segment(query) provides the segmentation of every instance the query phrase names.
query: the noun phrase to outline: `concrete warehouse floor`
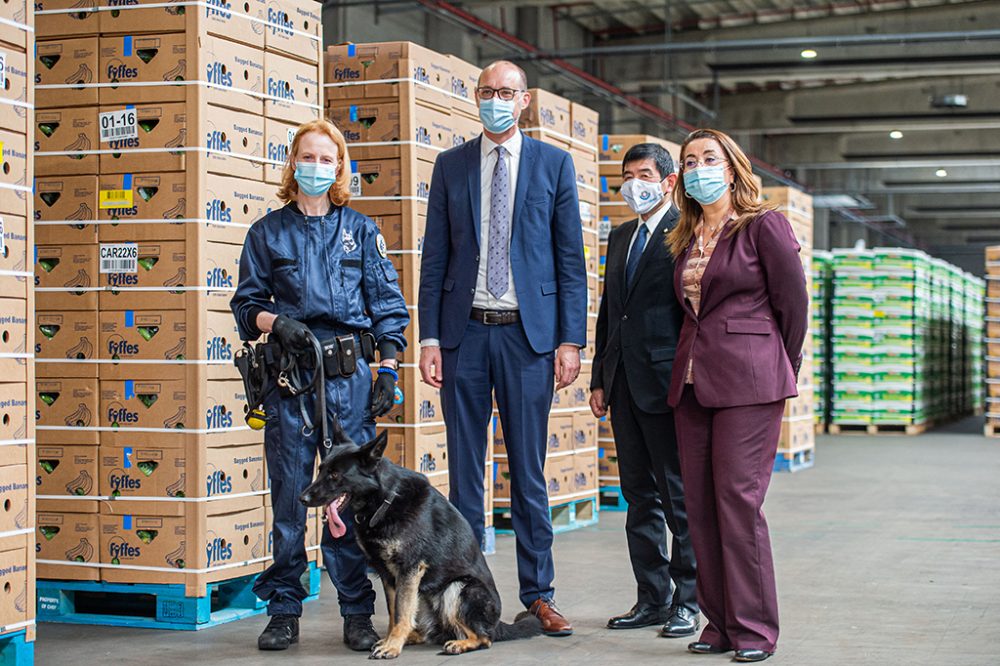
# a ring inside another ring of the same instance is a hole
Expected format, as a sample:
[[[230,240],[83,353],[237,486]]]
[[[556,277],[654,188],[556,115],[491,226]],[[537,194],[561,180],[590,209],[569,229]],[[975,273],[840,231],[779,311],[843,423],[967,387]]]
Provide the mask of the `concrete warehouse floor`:
[[[795,474],[775,475],[766,506],[774,544],[783,625],[778,654],[768,663],[802,664],[873,664],[982,665],[995,662],[1000,650],[1000,442],[981,437],[981,419],[971,419],[919,437],[822,437],[818,444],[817,467]],[[615,633],[603,628],[608,616],[628,610],[635,598],[623,532],[624,514],[606,512],[596,527],[556,537],[557,600],[576,626],[575,636],[498,644],[491,650],[458,657],[439,656],[431,646],[407,647],[400,659],[408,664],[538,664],[651,664],[655,663],[728,664],[731,656],[694,656],[685,651],[687,639],[658,639],[653,628]],[[319,664],[361,662],[366,656],[348,651],[341,641],[341,624],[333,590],[325,579],[321,601],[307,605],[300,644],[284,653],[260,653],[255,639],[267,620],[263,616],[197,633],[43,624],[38,628],[37,663],[43,666],[117,664]],[[498,553],[488,559],[505,602],[504,618],[510,620],[518,610],[512,537],[498,538]],[[386,617],[380,594],[376,627],[384,631]]]

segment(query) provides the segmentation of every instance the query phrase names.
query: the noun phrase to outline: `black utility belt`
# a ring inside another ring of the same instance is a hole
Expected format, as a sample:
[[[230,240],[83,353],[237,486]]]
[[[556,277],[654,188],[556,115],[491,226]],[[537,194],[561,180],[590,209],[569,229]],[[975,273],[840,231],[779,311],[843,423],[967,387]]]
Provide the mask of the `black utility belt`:
[[[359,334],[346,334],[325,340],[320,343],[322,349],[324,373],[327,378],[350,377],[356,372],[358,363],[369,363],[375,360],[376,341],[372,333],[366,331]],[[282,369],[282,346],[276,341],[263,344],[264,363],[270,375],[276,378]],[[313,354],[303,354],[296,359],[303,369],[312,370],[315,365]]]

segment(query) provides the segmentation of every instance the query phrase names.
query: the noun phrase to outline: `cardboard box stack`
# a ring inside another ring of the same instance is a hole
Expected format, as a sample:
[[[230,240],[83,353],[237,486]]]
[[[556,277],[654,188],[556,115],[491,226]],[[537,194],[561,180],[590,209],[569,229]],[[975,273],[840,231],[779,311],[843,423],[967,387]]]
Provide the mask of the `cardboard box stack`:
[[[777,470],[794,470],[813,465],[815,442],[814,368],[816,351],[812,334],[807,336],[802,349],[803,359],[798,378],[798,396],[786,402],[775,468]],[[813,299],[812,280],[813,250],[813,216],[812,197],[802,191],[788,187],[770,187],[761,189],[761,199],[785,215],[800,246],[800,255],[807,284],[807,292]]]
[[[404,41],[330,46],[326,53],[325,115],[344,132],[352,165],[351,206],[374,219],[380,227],[411,314],[407,347],[398,373],[404,400],[378,422],[390,431],[389,456],[397,463],[425,474],[437,489],[447,496],[449,484],[446,439],[439,391],[421,382],[417,365],[420,339],[416,308],[421,256],[431,176],[437,154],[478,136],[481,130],[474,94],[481,69],[460,59]],[[486,526],[492,527],[493,460],[489,455],[484,472]]]
[[[1000,246],[987,247],[985,253],[986,278],[985,287],[985,325],[986,371],[985,388],[986,416],[985,435],[990,436],[1000,436]]]
[[[30,221],[33,146],[27,137],[34,113],[33,62],[30,55],[34,50],[34,4],[15,0],[0,7],[0,155],[0,247],[0,369],[0,566],[0,587],[3,591],[3,601],[0,605],[0,644],[8,644],[5,651],[17,664],[32,659],[35,634],[35,476],[32,472],[35,458],[35,423],[29,416],[29,387],[34,383],[34,329],[29,324],[34,315],[34,296],[31,284],[32,272],[27,260],[34,242]]]
[[[955,267],[920,251],[897,248],[876,248],[872,250],[834,250],[833,259],[834,288],[831,313],[832,433],[851,426],[866,426],[871,433],[901,427],[908,435],[972,410],[975,357],[966,358],[962,340],[969,339],[969,354],[981,353],[981,324],[969,322],[965,312],[981,311],[981,295],[977,293],[975,280]]]
[[[39,558],[44,578],[185,584],[189,596],[204,596],[206,583],[263,571],[267,556],[266,507],[269,503],[261,434],[244,425],[245,391],[231,360],[240,340],[228,304],[235,287],[242,244],[250,224],[280,205],[275,196],[291,133],[298,124],[320,116],[321,6],[312,0],[252,0],[233,10],[228,4],[185,12],[171,6],[101,2],[92,11],[67,13],[68,0],[38,2],[37,93],[39,110],[32,130],[38,147],[35,188],[38,361]]]
[[[829,310],[832,287],[830,269],[832,257],[828,252],[814,251],[813,255],[811,275],[812,280],[810,316],[810,330],[813,348],[813,368],[814,420],[818,432],[822,432],[829,420],[830,379],[829,375],[830,359]]]

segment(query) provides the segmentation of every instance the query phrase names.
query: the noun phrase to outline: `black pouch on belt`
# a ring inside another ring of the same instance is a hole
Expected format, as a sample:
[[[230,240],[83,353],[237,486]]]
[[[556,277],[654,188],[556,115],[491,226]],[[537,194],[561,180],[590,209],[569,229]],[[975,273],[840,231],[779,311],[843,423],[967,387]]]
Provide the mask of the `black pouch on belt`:
[[[374,334],[369,331],[364,331],[360,334],[362,353],[365,361],[371,363],[375,361],[376,341]]]
[[[353,335],[343,335],[321,343],[323,354],[325,376],[332,379],[341,376],[351,376],[357,369],[357,346]]]

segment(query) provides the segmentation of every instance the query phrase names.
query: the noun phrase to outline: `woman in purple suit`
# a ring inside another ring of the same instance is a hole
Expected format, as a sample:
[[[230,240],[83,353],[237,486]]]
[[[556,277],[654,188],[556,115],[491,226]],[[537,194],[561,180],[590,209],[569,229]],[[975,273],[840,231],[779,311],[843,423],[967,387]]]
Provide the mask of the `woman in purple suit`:
[[[668,401],[675,411],[681,469],[697,566],[698,601],[708,622],[699,640],[688,646],[693,653],[719,653],[735,650],[736,662],[759,662],[774,654],[778,633],[777,597],[769,534],[762,506],[772,471],[786,398],[797,396],[796,379],[807,328],[808,296],[797,243],[786,217],[762,205],[748,158],[729,136],[712,129],[692,131],[681,148],[681,175],[674,193],[681,217],[667,239],[676,264],[674,287],[685,311]]]

